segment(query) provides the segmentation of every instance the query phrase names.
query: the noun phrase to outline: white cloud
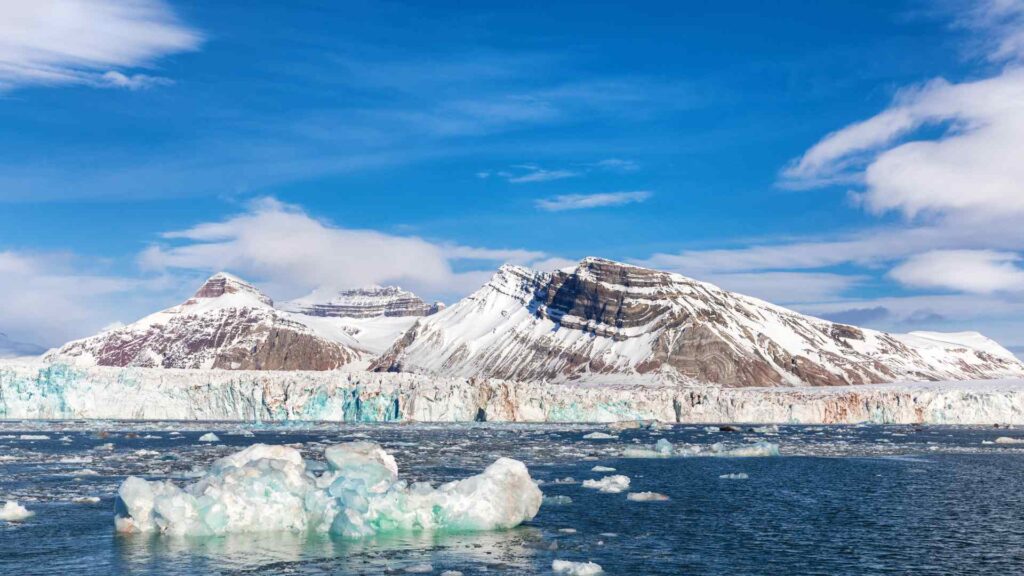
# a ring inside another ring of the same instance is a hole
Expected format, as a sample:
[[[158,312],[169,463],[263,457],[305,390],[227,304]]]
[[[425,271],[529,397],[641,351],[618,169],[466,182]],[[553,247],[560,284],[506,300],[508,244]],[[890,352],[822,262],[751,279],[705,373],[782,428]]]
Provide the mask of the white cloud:
[[[116,71],[109,71],[102,75],[102,81],[112,87],[123,88],[131,90],[137,90],[149,88],[155,86],[172,84],[173,82],[169,79],[141,74],[126,75]]]
[[[0,0],[0,89],[28,85],[78,84],[132,88],[153,84],[157,79],[143,75],[126,75],[115,70],[149,65],[158,58],[170,54],[197,49],[202,39],[198,32],[181,23],[167,5],[161,0]]]
[[[537,200],[536,205],[540,208],[547,211],[559,211],[585,209],[610,206],[616,206],[644,202],[653,195],[648,191],[629,191],[627,192],[559,195],[552,198]]]
[[[219,222],[203,223],[188,229],[164,234],[167,245],[150,247],[141,254],[140,261],[144,269],[227,270],[260,282],[274,296],[293,296],[317,288],[338,288],[377,284],[399,284],[431,296],[462,295],[476,288],[492,274],[496,264],[508,261],[526,264],[546,256],[544,252],[514,249],[490,249],[432,242],[418,237],[393,235],[371,230],[346,229],[314,218],[300,209],[266,197],[252,203],[247,211]],[[484,260],[492,264],[478,269],[456,271],[453,263],[459,260]]]
[[[972,293],[986,294],[1003,291],[1017,291],[1024,290],[1024,270],[1016,264],[1022,259],[1017,254],[987,250],[936,250],[913,256],[890,271],[890,276],[904,285],[919,288],[940,288]]]
[[[529,183],[542,182],[565,179],[579,176],[581,172],[563,169],[547,170],[534,165],[526,165],[517,168],[522,168],[525,172],[515,175],[511,175],[507,178],[510,183]]]
[[[141,301],[152,304],[139,290],[149,282],[120,277],[89,273],[79,270],[73,257],[63,254],[0,251],[0,303],[0,330],[14,339],[49,346],[86,335],[106,324]],[[134,298],[124,299],[125,294],[132,294]]]

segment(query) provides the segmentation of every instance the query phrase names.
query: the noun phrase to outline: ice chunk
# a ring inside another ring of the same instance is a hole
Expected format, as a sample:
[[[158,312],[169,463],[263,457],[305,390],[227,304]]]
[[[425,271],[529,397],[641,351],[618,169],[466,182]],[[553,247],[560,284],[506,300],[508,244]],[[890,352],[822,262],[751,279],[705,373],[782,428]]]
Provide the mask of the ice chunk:
[[[115,526],[121,532],[160,532],[174,534],[206,535],[277,530],[327,532],[353,538],[391,532],[431,530],[471,531],[510,528],[536,516],[543,496],[522,462],[501,457],[478,475],[433,488],[424,482],[410,485],[398,480],[395,460],[375,443],[359,442],[327,448],[328,470],[319,476],[308,470],[300,453],[292,447],[257,444],[214,462],[207,474],[196,483],[181,488],[168,481],[149,482],[132,476],[124,481],[117,492]]]
[[[719,475],[719,478],[722,479],[743,480],[748,479],[748,475],[745,473],[729,473],[725,474]]]
[[[612,472],[616,471],[616,469],[612,467],[608,467],[599,465],[592,467],[591,471],[596,472]]]
[[[661,501],[665,501],[669,500],[669,497],[663,494],[652,492],[631,492],[627,494],[627,499],[631,501],[642,502]]]
[[[757,457],[780,456],[778,444],[766,442],[758,442],[753,444],[729,449],[723,449],[716,452],[715,456],[732,457]]]
[[[432,565],[428,563],[423,563],[406,567],[403,572],[410,573],[432,573],[434,569]]]
[[[655,451],[659,453],[667,456],[673,454],[673,446],[671,442],[666,439],[662,438],[657,441],[655,445]]]
[[[20,440],[48,440],[51,438],[47,435],[23,434],[19,436]]]
[[[620,493],[628,489],[631,480],[626,475],[613,475],[604,477],[599,480],[585,480],[582,485],[585,488],[595,489],[605,493]]]
[[[0,510],[0,520],[12,522],[24,520],[34,515],[34,512],[28,510],[24,507],[20,505],[15,501],[6,501],[4,506]]]
[[[459,571],[455,570],[446,570],[442,572],[440,576],[463,576],[463,573]]]
[[[601,566],[593,562],[576,562],[556,559],[552,563],[552,571],[556,574],[563,574],[569,576],[590,576],[602,574],[603,570]]]
[[[548,505],[565,505],[570,504],[573,502],[571,498],[567,496],[561,495],[554,496],[543,496],[543,504]]]
[[[100,498],[95,496],[87,496],[85,497],[76,497],[72,499],[72,503],[85,504],[95,504],[100,502]]]
[[[593,432],[583,436],[584,439],[599,440],[613,440],[618,438],[618,436],[601,432]]]
[[[209,432],[199,437],[198,441],[203,442],[217,442],[220,440],[218,436],[212,432]]]
[[[998,437],[995,441],[996,444],[1024,444],[1024,439],[1020,438],[1006,437]]]

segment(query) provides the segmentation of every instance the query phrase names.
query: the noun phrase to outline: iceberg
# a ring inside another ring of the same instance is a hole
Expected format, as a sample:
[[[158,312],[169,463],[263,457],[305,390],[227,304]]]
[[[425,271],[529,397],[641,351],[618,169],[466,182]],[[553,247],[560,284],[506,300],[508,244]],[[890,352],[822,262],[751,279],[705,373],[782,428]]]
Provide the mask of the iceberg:
[[[601,566],[593,562],[577,562],[562,560],[554,560],[552,563],[552,571],[556,574],[563,574],[569,576],[590,576],[602,574],[603,570]]]
[[[326,448],[327,470],[316,476],[298,451],[292,447],[257,444],[215,461],[202,479],[181,489],[171,481],[149,481],[130,476],[119,487],[116,502],[115,528],[121,533],[154,532],[178,535],[219,535],[242,532],[284,531],[330,533],[351,539],[388,533],[418,531],[479,531],[511,528],[533,518],[541,506],[542,493],[522,462],[501,457],[480,474],[434,487],[422,481],[410,485],[398,479],[398,468],[392,456],[372,442],[354,442]]]
[[[6,501],[3,507],[0,507],[0,520],[11,522],[24,520],[34,515],[34,513],[30,511],[15,501]]]
[[[198,442],[217,442],[221,439],[215,434],[210,432],[205,434],[204,434],[198,438]]]
[[[599,480],[586,480],[581,484],[585,488],[595,489],[605,493],[620,493],[628,489],[630,482],[630,478],[624,475],[613,475],[604,477]]]
[[[669,497],[661,493],[651,492],[631,492],[627,494],[627,498],[629,501],[642,502],[649,502],[668,501]]]

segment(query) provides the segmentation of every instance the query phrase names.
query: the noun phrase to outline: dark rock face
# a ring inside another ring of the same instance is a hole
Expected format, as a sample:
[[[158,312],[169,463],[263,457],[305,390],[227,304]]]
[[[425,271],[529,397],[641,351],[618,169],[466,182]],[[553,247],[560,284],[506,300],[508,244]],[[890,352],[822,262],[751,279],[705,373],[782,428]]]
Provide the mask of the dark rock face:
[[[590,257],[572,270],[547,274],[506,266],[482,289],[442,314],[421,320],[374,363],[373,369],[417,371],[446,376],[474,376],[521,380],[589,379],[597,376],[670,374],[674,378],[733,386],[820,385],[825,386],[886,382],[901,379],[983,378],[1024,373],[1018,361],[963,348],[936,360],[893,336],[810,317],[681,276]],[[488,327],[472,337],[472,325]]]
[[[347,290],[340,292],[329,300],[324,302],[300,301],[286,305],[286,309],[307,315],[323,317],[373,318],[380,317],[418,317],[430,315],[444,309],[444,304],[439,302],[428,304],[414,294],[397,287],[389,286]]]

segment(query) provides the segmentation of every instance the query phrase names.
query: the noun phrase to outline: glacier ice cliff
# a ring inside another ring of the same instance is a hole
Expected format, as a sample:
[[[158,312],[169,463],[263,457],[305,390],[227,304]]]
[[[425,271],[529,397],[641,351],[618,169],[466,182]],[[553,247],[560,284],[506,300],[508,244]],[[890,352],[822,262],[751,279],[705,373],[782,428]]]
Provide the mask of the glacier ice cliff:
[[[396,421],[443,422],[606,422],[636,420],[702,423],[870,423],[1024,424],[1024,380],[1018,379],[816,387],[726,388],[668,383],[557,383],[526,382],[374,372],[201,370],[73,366],[39,361],[0,360],[0,419],[171,419],[190,420],[379,422]]]

